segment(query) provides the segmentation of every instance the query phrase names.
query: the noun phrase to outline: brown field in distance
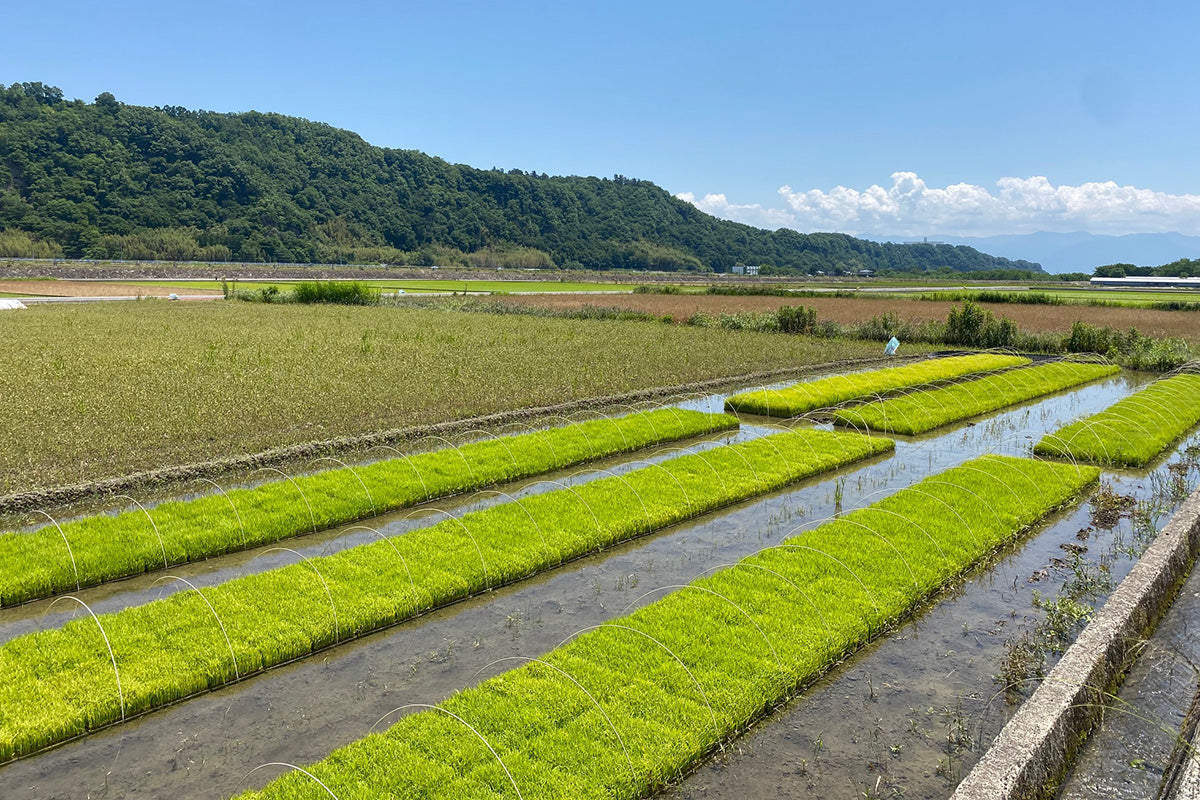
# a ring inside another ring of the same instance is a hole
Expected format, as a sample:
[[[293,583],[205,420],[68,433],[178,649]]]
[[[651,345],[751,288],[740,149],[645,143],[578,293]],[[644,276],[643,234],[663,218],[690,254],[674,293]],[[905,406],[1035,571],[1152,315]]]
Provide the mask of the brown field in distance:
[[[951,308],[962,303],[954,301],[932,301],[866,297],[860,298],[699,295],[664,295],[642,294],[597,296],[589,295],[556,294],[552,295],[508,296],[499,299],[507,303],[562,310],[578,309],[587,306],[626,309],[673,317],[681,323],[697,311],[715,315],[742,311],[767,312],[784,305],[803,305],[816,310],[819,321],[831,320],[843,324],[862,322],[890,311],[910,320],[945,320]],[[1076,319],[1090,324],[1125,329],[1136,327],[1141,333],[1158,337],[1169,336],[1200,343],[1200,312],[1166,311],[1125,307],[1103,307],[1075,305],[980,304],[997,316],[1011,318],[1023,330],[1035,332],[1068,332]]]

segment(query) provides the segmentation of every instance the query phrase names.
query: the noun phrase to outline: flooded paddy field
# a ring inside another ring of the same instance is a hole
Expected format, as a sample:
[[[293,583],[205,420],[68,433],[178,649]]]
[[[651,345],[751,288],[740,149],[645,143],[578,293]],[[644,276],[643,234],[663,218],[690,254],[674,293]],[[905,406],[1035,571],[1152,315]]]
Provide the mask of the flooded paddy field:
[[[514,664],[497,659],[541,656],[575,633],[620,615],[658,587],[680,584],[762,549],[836,514],[864,506],[932,474],[984,453],[1026,454],[1032,442],[1076,417],[1098,411],[1150,379],[1126,374],[918,437],[898,439],[895,453],[849,466],[604,551],[79,740],[0,767],[3,797],[40,798],[181,796],[218,799],[264,783],[283,767],[249,771],[270,761],[302,765],[395,720],[393,710],[410,703],[435,703]],[[1024,539],[753,726],[665,795],[676,797],[945,797],[998,731],[1025,690],[1006,693],[1000,674],[1016,680],[1021,666],[1031,676],[1054,661],[1053,651],[1020,650],[1016,644],[1071,637],[1081,617],[1126,573],[1148,532],[1145,521],[1121,515],[1110,528],[1093,520],[1094,503],[1084,503],[1050,518]],[[455,516],[488,504],[585,480],[591,475],[626,470],[723,441],[769,434],[778,424],[747,416],[736,434],[690,441],[512,485],[431,504]],[[1157,501],[1154,515],[1169,514],[1172,470],[1189,445],[1186,441],[1148,472],[1106,472],[1102,481],[1117,495]],[[297,560],[294,555],[264,548],[169,570],[201,587]],[[139,604],[187,586],[151,574],[79,593],[98,612]],[[43,601],[0,612],[0,638],[61,623],[67,609]],[[375,534],[351,526],[289,541],[285,545],[309,557],[375,539]],[[443,516],[407,511],[368,521],[377,532],[391,537]],[[719,411],[723,394],[688,399],[687,407]],[[1052,609],[1056,620],[1071,611],[1069,629],[1044,626]]]

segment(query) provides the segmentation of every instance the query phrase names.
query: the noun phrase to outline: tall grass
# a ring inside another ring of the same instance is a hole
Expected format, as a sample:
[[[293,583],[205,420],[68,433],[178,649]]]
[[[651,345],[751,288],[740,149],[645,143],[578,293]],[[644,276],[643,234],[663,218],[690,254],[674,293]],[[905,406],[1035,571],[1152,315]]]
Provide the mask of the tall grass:
[[[381,291],[364,283],[355,281],[327,281],[323,282],[301,282],[296,285],[292,295],[297,303],[317,304],[315,303],[347,305],[378,305],[380,301]]]
[[[1098,475],[1098,470],[990,455],[930,478],[875,505],[789,539],[597,629],[585,633],[540,659],[456,694],[433,710],[410,714],[388,729],[341,748],[307,770],[340,797],[413,797],[470,800],[521,795],[525,798],[633,798],[650,796],[688,770],[756,718],[904,615],[978,560],[1011,541],[1053,509],[1070,501]],[[328,796],[309,778],[294,771],[242,799],[274,800]]]

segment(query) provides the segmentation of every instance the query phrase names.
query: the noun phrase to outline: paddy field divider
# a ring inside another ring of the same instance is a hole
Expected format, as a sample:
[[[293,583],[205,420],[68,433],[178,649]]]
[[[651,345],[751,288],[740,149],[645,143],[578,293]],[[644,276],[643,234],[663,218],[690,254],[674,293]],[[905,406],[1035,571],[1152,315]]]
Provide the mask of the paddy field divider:
[[[737,428],[737,420],[730,416],[669,408],[587,421],[408,455],[387,447],[381,454],[397,456],[352,467],[334,459],[322,459],[341,467],[293,478],[272,467],[261,472],[276,479],[250,488],[230,489],[188,500],[166,502],[147,509],[140,507],[113,516],[99,515],[44,526],[35,531],[0,533],[0,608],[113,580],[267,544],[411,506],[422,502],[641,449],[652,445]],[[430,436],[431,444],[452,445],[448,440]]]
[[[926,479],[879,502],[793,536],[718,572],[685,585],[663,587],[669,594],[635,612],[578,633],[546,655],[459,692],[437,706],[401,706],[374,725],[382,730],[337,750],[326,759],[241,796],[242,800],[395,796],[471,800],[487,798],[639,798],[651,795],[703,760],[713,749],[859,646],[907,614],[982,559],[1009,544],[1053,510],[1071,502],[1099,475],[1097,468],[988,455]],[[392,717],[414,711],[386,729]]]
[[[733,395],[726,400],[726,409],[738,412],[779,417],[791,417],[851,400],[867,398],[913,387],[1030,364],[1030,358],[1006,354],[985,353],[929,359],[902,366],[827,377],[798,383],[779,389],[765,389]]]
[[[1112,364],[1067,360],[1063,360],[1001,372],[980,378],[968,379],[942,386],[835,410],[831,414],[835,424],[859,429],[911,435],[919,434],[947,424],[976,416],[1118,373],[1120,368]]]
[[[240,679],[481,592],[516,581],[585,554],[785,486],[798,480],[894,448],[891,440],[848,433],[801,429],[718,447],[564,489],[531,495],[384,540],[201,589],[195,588],[118,612],[84,617],[57,628],[15,638],[0,647],[0,761],[16,757]]]
[[[1052,433],[1047,434],[1035,445],[1034,452],[1040,455],[1065,458],[1097,464],[1123,467],[1143,467],[1200,422],[1200,372],[1182,372],[1158,380],[1098,413],[1071,423]]]

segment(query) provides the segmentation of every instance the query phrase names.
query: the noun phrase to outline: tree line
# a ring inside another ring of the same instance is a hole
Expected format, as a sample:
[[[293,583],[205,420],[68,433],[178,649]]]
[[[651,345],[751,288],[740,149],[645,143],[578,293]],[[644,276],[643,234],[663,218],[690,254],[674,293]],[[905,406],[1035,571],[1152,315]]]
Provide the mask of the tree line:
[[[994,257],[965,246],[876,243],[837,233],[802,234],[791,230],[768,231],[712,217],[650,182],[627,177],[552,176],[518,170],[481,169],[447,162],[417,151],[374,147],[353,133],[322,123],[271,113],[221,113],[170,106],[151,108],[123,104],[107,91],[90,103],[64,99],[61,89],[37,82],[0,85],[0,256],[59,255],[64,257],[313,263],[455,264],[530,267],[728,271],[734,264],[762,264],[779,274],[1004,270],[1042,274],[1039,264]]]

